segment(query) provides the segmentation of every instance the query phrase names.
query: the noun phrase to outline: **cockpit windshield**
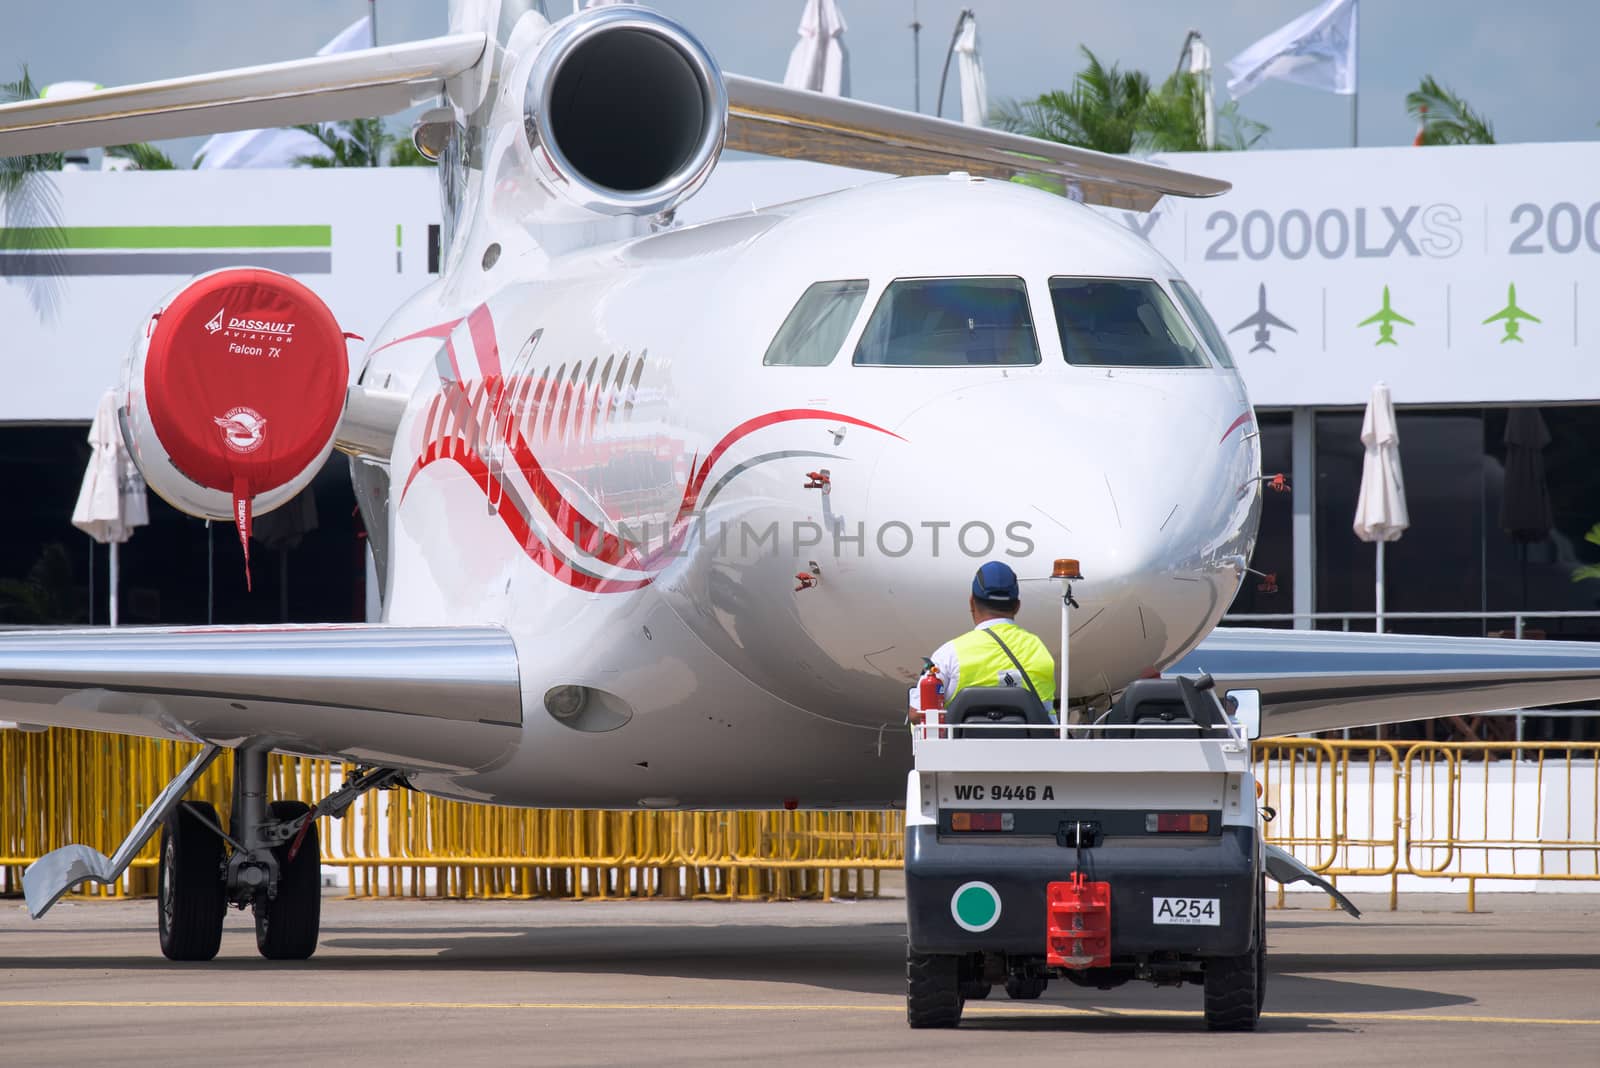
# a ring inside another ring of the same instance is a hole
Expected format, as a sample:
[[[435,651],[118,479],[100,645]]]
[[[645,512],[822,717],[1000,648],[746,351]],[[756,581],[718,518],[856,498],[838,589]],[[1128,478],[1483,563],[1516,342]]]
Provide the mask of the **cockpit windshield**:
[[[879,300],[855,350],[853,361],[856,366],[904,366],[923,367],[1036,365],[1041,361],[1024,282],[1015,277],[900,278],[890,283]]]
[[[1052,277],[1048,285],[1067,363],[1080,366],[1147,368],[1207,367],[1208,363],[1203,349],[1159,284],[1149,279]]]
[[[770,344],[762,362],[768,366],[827,366],[834,359],[856,319],[868,289],[867,279],[816,282],[800,298]]]
[[[1216,360],[1225,368],[1233,369],[1235,365],[1227,342],[1195,292],[1186,282],[1180,279],[1172,279],[1171,284],[1181,303],[1201,333]]]

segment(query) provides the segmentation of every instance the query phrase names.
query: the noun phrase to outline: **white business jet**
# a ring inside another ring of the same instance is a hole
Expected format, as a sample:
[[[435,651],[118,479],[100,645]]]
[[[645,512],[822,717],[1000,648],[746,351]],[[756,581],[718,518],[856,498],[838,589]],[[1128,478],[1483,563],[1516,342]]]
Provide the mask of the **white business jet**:
[[[660,807],[878,806],[900,801],[909,761],[904,699],[928,652],[965,626],[967,585],[984,559],[1006,559],[1024,579],[1021,623],[1054,634],[1060,610],[1051,561],[1078,558],[1067,702],[1093,710],[1149,672],[1207,669],[1227,687],[1259,689],[1269,729],[1288,732],[1600,696],[1600,657],[1587,646],[1215,629],[1247,568],[1260,516],[1260,454],[1251,405],[1221,335],[1177,270],[1140,239],[1077,201],[1147,211],[1164,195],[1216,196],[1227,184],[1157,166],[725,75],[688,29],[638,6],[605,6],[553,22],[526,0],[456,0],[446,38],[0,107],[0,153],[12,155],[392,112],[439,97],[415,129],[418,146],[438,160],[447,236],[443,275],[396,310],[352,370],[335,315],[295,280],[253,269],[200,276],[152,312],[128,361],[120,406],[124,433],[150,486],[183,511],[240,526],[299,492],[334,449],[345,451],[383,579],[382,624],[51,631],[0,636],[0,715],[15,721],[198,741],[206,748],[148,809],[115,857],[69,845],[36,863],[24,885],[35,916],[81,880],[112,880],[163,821],[160,926],[163,951],[181,960],[215,955],[226,905],[253,906],[264,956],[307,957],[318,939],[315,814],[340,813],[362,789],[403,784],[438,796],[521,805]],[[910,176],[684,227],[673,211],[701,187],[725,147]],[[269,752],[335,757],[366,769],[316,807],[265,800]],[[234,762],[236,793],[227,821],[181,794],[224,751]],[[1065,197],[1008,181],[1028,172],[1059,184]]]

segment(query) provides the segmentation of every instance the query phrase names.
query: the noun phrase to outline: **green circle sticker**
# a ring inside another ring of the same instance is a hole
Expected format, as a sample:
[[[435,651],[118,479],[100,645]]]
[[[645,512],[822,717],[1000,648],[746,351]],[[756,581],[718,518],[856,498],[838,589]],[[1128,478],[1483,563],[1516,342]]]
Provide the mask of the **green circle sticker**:
[[[1000,896],[992,885],[983,881],[969,881],[958,888],[951,898],[951,914],[958,926],[967,931],[977,933],[989,930],[997,923],[1002,911]]]

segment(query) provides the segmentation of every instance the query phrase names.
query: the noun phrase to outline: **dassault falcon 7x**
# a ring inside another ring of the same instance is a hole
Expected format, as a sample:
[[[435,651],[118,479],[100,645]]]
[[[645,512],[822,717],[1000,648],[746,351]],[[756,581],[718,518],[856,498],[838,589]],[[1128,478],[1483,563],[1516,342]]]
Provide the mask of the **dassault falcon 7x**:
[[[393,112],[437,98],[415,127],[417,145],[438,160],[446,236],[442,276],[397,309],[353,365],[334,314],[296,280],[252,268],[202,275],[154,309],[128,359],[119,408],[124,435],[151,487],[184,512],[238,524],[291,498],[336,449],[345,452],[382,575],[384,621],[368,625],[51,631],[0,635],[0,716],[13,721],[200,741],[206,748],[150,807],[115,857],[65,845],[30,868],[24,887],[35,916],[78,881],[112,879],[163,821],[161,939],[169,957],[202,960],[216,953],[225,905],[254,906],[262,954],[303,958],[317,943],[316,825],[303,805],[265,800],[269,752],[337,757],[365,768],[313,811],[338,812],[360,789],[402,783],[439,796],[513,804],[610,807],[875,806],[900,801],[909,764],[905,696],[927,653],[963,627],[965,591],[978,562],[1005,558],[1025,581],[1023,623],[1050,634],[1059,616],[1051,560],[1079,558],[1067,703],[1097,709],[1143,673],[1208,670],[1226,687],[1259,690],[1269,730],[1288,732],[1600,696],[1600,654],[1561,644],[1215,629],[1247,568],[1260,514],[1260,449],[1250,402],[1220,333],[1178,271],[1137,236],[1076,201],[1147,211],[1163,196],[1216,196],[1227,184],[1174,170],[724,74],[688,29],[636,5],[603,6],[552,22],[530,0],[455,0],[448,37],[0,107],[0,153],[12,155]],[[867,168],[901,177],[691,226],[674,224],[674,210],[699,189],[725,148]],[[224,752],[235,763],[235,802],[227,819],[181,795]],[[1068,197],[1009,182],[1020,173],[1047,175]]]

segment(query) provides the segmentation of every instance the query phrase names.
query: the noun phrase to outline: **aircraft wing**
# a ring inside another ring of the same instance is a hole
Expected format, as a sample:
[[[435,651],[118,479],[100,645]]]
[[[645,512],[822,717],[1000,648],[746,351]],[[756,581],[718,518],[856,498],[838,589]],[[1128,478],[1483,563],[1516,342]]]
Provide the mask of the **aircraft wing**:
[[[1125,157],[1106,154],[849,99],[800,90],[752,78],[728,74],[729,116],[728,147],[761,154],[809,160],[900,175],[966,171],[973,174],[1004,179],[1023,173],[1051,175],[1076,185],[1088,203],[1147,211],[1164,195],[1204,197],[1219,195],[1232,187],[1228,182]]]
[[[437,96],[450,80],[475,70],[489,46],[486,34],[472,33],[101,90],[81,97],[36,100],[0,105],[0,156],[15,156],[237,130],[329,121],[398,112]],[[725,76],[730,100],[728,147],[769,155],[812,160],[901,175],[964,171],[1004,179],[1020,173],[1048,174],[1073,184],[1090,203],[1148,211],[1163,195],[1212,196],[1228,191],[1230,183],[1153,164],[783,86],[736,75]]]
[[[1222,627],[1213,631],[1196,649],[1166,671],[1170,674],[1211,673],[1221,689],[1258,689],[1261,694],[1264,734],[1290,734],[1458,715],[1488,713],[1600,698],[1600,643],[1546,641]]]
[[[510,636],[499,627],[414,627],[381,625],[26,630],[0,635],[0,718],[26,725],[55,725],[234,746],[246,741],[265,742],[280,751],[410,769],[464,770],[482,767],[502,757],[520,738],[522,717],[518,658]]]
[[[0,105],[0,156],[26,155],[238,130],[340,120],[397,112],[433,98],[444,90],[446,80],[474,68],[488,47],[485,33],[467,33],[396,45],[100,90],[86,96],[36,100]]]

